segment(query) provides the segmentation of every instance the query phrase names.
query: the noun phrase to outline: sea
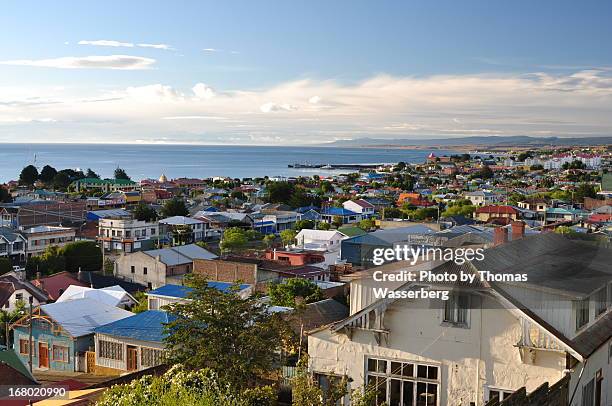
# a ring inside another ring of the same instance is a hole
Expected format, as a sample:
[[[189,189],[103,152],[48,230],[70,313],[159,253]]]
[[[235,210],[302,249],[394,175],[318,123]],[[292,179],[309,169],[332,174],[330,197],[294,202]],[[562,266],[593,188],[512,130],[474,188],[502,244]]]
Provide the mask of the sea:
[[[22,168],[33,163],[39,170],[46,165],[50,165],[58,170],[67,168],[85,170],[90,168],[103,177],[112,177],[115,168],[122,167],[132,179],[138,180],[150,178],[157,179],[163,174],[169,179],[178,177],[201,178],[224,176],[235,178],[246,178],[270,176],[311,176],[315,174],[323,176],[352,172],[348,170],[333,170],[318,168],[288,168],[289,164],[373,164],[394,163],[402,161],[409,163],[423,162],[432,151],[437,155],[452,154],[459,152],[448,150],[409,150],[405,149],[285,146],[246,146],[182,145],[100,144],[0,144],[0,184],[17,178]]]

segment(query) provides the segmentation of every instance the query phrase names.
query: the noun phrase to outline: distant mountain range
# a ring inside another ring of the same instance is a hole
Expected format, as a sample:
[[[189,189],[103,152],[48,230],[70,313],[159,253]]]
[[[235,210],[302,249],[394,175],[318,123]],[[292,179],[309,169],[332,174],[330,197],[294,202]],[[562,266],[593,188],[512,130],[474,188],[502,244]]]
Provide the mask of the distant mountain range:
[[[589,137],[581,138],[577,137],[571,138],[549,137],[511,136],[473,136],[471,137],[447,138],[442,138],[396,139],[386,139],[360,138],[352,140],[340,140],[330,143],[324,144],[324,146],[359,147],[392,146],[392,147],[415,146],[472,146],[476,145],[489,146],[566,146],[577,145],[586,146],[612,144],[612,137]]]

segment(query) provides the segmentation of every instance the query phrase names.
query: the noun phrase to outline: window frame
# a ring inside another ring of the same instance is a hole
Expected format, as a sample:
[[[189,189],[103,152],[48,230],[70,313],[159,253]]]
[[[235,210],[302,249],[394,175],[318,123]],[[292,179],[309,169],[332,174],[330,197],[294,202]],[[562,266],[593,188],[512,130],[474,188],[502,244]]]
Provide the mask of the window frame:
[[[589,324],[590,320],[590,298],[587,298],[580,300],[575,301],[575,318],[576,332]]]
[[[69,363],[70,361],[70,349],[68,346],[59,344],[52,344],[51,352],[52,356],[52,361],[58,362]],[[56,348],[61,351],[62,351],[62,356],[61,358],[57,357],[56,356]]]
[[[470,328],[470,312],[471,298],[469,294],[457,292],[453,293],[449,294],[448,300],[443,301],[442,316],[442,324],[448,326],[464,328]],[[452,306],[452,314],[451,319],[447,319],[448,312],[447,306]],[[460,301],[462,297],[466,299],[462,309]],[[463,311],[463,320],[460,320],[460,316]]]

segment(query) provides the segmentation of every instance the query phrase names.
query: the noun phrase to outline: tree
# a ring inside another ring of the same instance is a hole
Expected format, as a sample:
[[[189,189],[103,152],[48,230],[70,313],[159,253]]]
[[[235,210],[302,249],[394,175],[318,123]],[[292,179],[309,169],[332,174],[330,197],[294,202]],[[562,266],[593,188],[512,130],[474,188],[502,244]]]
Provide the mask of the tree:
[[[271,203],[288,203],[292,196],[295,190],[295,186],[291,183],[282,181],[280,182],[270,182],[266,185],[268,193],[268,201]]]
[[[2,338],[2,343],[8,347],[8,343],[6,341],[7,338],[11,339],[4,333],[8,331],[7,326],[15,322],[25,314],[25,302],[19,299],[16,303],[16,308],[11,312],[0,310],[0,335]]]
[[[85,175],[86,178],[93,178],[100,179],[100,175],[99,175],[90,168],[88,168]]]
[[[269,235],[265,235],[263,239],[263,242],[266,247],[267,248],[271,248],[273,245],[276,238],[277,237],[273,234],[267,234]]]
[[[134,300],[135,298],[137,302],[138,303],[129,310],[133,312],[134,313],[140,313],[148,310],[148,297],[144,292],[140,291],[134,294]]]
[[[326,231],[330,229],[331,227],[331,225],[329,223],[325,222],[321,222],[317,224],[317,229]]]
[[[178,198],[173,198],[165,203],[161,211],[164,218],[168,217],[179,216],[188,216],[189,212],[183,200]]]
[[[374,220],[372,219],[363,219],[358,223],[358,227],[365,231],[368,231],[374,228],[375,228],[376,224]]]
[[[0,203],[10,203],[12,200],[12,198],[8,190],[1,186],[0,187]]]
[[[76,272],[80,270],[85,271],[100,271],[103,265],[102,260],[102,254],[100,248],[92,241],[78,241],[65,245],[61,251],[65,259],[66,265],[65,271]]]
[[[32,186],[38,179],[39,174],[36,167],[32,165],[27,165],[21,172],[19,178],[19,185]]]
[[[220,247],[223,252],[231,252],[239,250],[243,248],[248,242],[248,238],[245,232],[242,228],[236,227],[230,227],[224,231],[222,239],[220,243]]]
[[[134,208],[133,213],[135,219],[141,221],[146,221],[148,222],[157,220],[157,213],[155,209],[141,202]]]
[[[295,230],[299,232],[303,229],[313,229],[315,225],[313,220],[299,220],[295,223],[294,227],[294,231]]]
[[[117,167],[114,172],[114,178],[117,179],[131,180],[131,178],[129,177],[124,169]]]
[[[114,269],[115,265],[113,259],[106,257],[103,264],[103,270],[105,274],[110,274],[111,276],[114,272]]]
[[[272,305],[279,306],[297,307],[298,302],[306,304],[323,300],[324,297],[321,288],[313,282],[304,278],[291,278],[282,283],[274,283],[269,285],[268,293],[270,297]],[[299,297],[300,299],[296,301]]]
[[[57,174],[57,170],[49,165],[45,165],[40,173],[39,177],[39,181],[40,180],[47,185],[50,185]]]
[[[308,206],[312,205],[316,206],[320,205],[321,201],[319,197],[308,194],[306,190],[302,187],[296,187],[293,193],[287,202],[290,206],[295,208]]]
[[[476,171],[476,177],[483,179],[488,179],[493,178],[494,174],[490,167],[488,165],[484,165],[477,173]]]
[[[337,228],[341,227],[343,224],[343,218],[340,216],[333,216],[332,219],[332,225],[333,225]]]
[[[236,190],[231,192],[230,197],[233,199],[244,200],[242,201],[247,200],[247,198],[246,196],[242,191]]]
[[[67,189],[70,184],[72,183],[72,179],[71,178],[66,172],[62,171],[59,171],[54,177],[52,183],[54,189],[59,189],[63,190]]]
[[[12,265],[10,261],[6,258],[0,258],[0,275],[12,271]]]
[[[280,232],[280,237],[282,242],[284,246],[287,246],[293,244],[295,240],[297,234],[295,230],[289,229],[287,229]]]
[[[596,198],[597,196],[594,186],[591,185],[586,183],[581,183],[578,187],[574,193],[573,197],[575,201],[583,202],[586,197],[592,198]]]
[[[190,301],[183,303],[175,303],[168,306],[167,312],[177,318],[167,324],[165,342],[170,363],[183,363],[187,368],[209,368],[217,374],[221,381],[235,388],[242,389],[256,382],[264,375],[269,376],[277,367],[283,340],[287,337],[288,327],[279,314],[273,313],[254,295],[244,299],[237,295],[237,285],[231,293],[225,293],[209,286],[203,278],[196,276],[189,279],[189,285],[194,289],[189,294]]]

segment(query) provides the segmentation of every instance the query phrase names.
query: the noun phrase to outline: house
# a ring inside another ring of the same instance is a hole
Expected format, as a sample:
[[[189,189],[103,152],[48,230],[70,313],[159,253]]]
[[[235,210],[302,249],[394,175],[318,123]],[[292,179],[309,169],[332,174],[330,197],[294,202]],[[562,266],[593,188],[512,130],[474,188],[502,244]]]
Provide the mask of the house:
[[[409,292],[422,289],[428,292],[445,290],[450,293],[447,301],[438,298],[416,299],[375,298],[370,294],[371,300],[359,303],[351,301],[350,316],[339,322],[310,332],[308,340],[310,370],[320,383],[338,376],[347,376],[353,389],[370,384],[378,388],[378,403],[425,405],[481,405],[493,398],[502,399],[523,386],[530,393],[545,382],[557,382],[570,373],[570,388],[575,389],[574,405],[595,405],[593,399],[600,399],[600,405],[611,404],[612,392],[609,358],[612,347],[612,327],[610,249],[570,240],[553,232],[524,238],[486,250],[483,261],[473,261],[458,265],[450,261],[433,267],[432,275],[467,273],[476,276],[473,284],[435,283],[421,281],[401,283],[392,289],[397,292]],[[524,274],[528,277],[525,282],[503,281],[504,275]],[[351,296],[364,297],[358,279],[351,287]],[[502,282],[486,283],[479,272],[489,272]],[[363,284],[364,288],[371,291],[373,287]]]
[[[343,207],[348,210],[362,215],[362,218],[369,218],[374,215],[375,208],[374,205],[363,199],[356,200],[348,200],[343,203]]]
[[[98,327],[93,330],[95,334],[95,374],[103,374],[116,375],[128,372],[141,371],[162,364],[164,360],[164,350],[165,325],[173,321],[176,317],[161,310],[149,310],[132,315]]]
[[[194,244],[186,245],[154,250],[143,251],[121,256],[116,260],[114,274],[121,279],[146,286],[150,289],[155,289],[169,283],[181,284],[183,277],[187,274],[192,272],[194,259],[213,259],[218,257],[216,255]]]
[[[23,234],[26,238],[27,242],[26,249],[28,258],[42,254],[48,246],[53,246],[62,247],[67,244],[75,241],[76,231],[74,228],[53,226],[38,226],[24,230]]]
[[[321,221],[326,222],[330,224],[334,222],[336,218],[339,218],[343,224],[347,224],[356,223],[362,220],[363,218],[362,214],[354,212],[345,208],[331,207],[326,207],[321,210]]]
[[[303,229],[296,235],[296,244],[294,246],[305,250],[326,251],[340,251],[341,241],[349,237],[339,231]]]
[[[84,298],[64,302],[41,305],[36,309],[32,319],[32,366],[34,370],[46,370],[70,372],[86,371],[85,353],[94,346],[93,330],[98,327],[130,316],[134,313],[88,298]],[[14,333],[14,349],[23,363],[28,363],[30,346],[30,321],[29,316],[25,316],[12,326]]]
[[[98,239],[101,243],[105,251],[117,251],[127,253],[152,248],[160,237],[159,230],[159,224],[155,221],[150,222],[133,219],[119,218],[112,217],[99,219],[98,224],[99,231]]]
[[[148,300],[148,310],[163,310],[163,307],[171,304],[180,302],[183,303],[190,300],[189,295],[193,290],[193,288],[181,285],[168,284],[146,293]],[[231,292],[235,285],[233,283],[225,282],[208,281],[207,283],[209,287],[214,288],[222,292],[227,293]],[[252,288],[251,285],[241,284],[238,288],[237,294],[242,297],[245,298],[251,295]]]
[[[4,225],[8,224],[15,229],[24,229],[39,226],[73,226],[82,224],[85,220],[86,208],[86,202],[81,200],[77,201],[55,201],[45,200],[43,201],[36,201],[19,204],[14,203],[0,208],[0,216]]]
[[[0,310],[11,312],[17,309],[19,303],[26,305],[29,303],[29,298],[33,297],[33,305],[36,306],[47,302],[47,297],[33,285],[29,282],[20,280],[14,276],[9,274],[0,276]]]
[[[205,240],[208,236],[208,227],[209,223],[205,221],[193,218],[182,216],[175,216],[159,220],[160,230],[160,236],[162,236],[174,244],[189,244]]]
[[[575,222],[588,216],[588,213],[583,210],[571,208],[557,207],[546,209],[545,214],[545,219],[546,223],[553,223],[563,221]]]
[[[476,191],[468,192],[464,194],[464,198],[471,201],[472,205],[477,206],[484,206],[492,204],[498,201],[498,196],[491,192],[485,191],[479,190],[481,191]]]
[[[56,301],[56,303],[80,299],[85,298],[89,298],[113,306],[125,309],[129,309],[139,302],[131,295],[118,285],[114,286],[97,289],[93,288],[74,285],[70,285]]]
[[[477,208],[474,214],[474,218],[480,222],[502,224],[507,224],[510,222],[518,219],[520,213],[518,209],[512,206],[502,205],[490,205]]]
[[[276,210],[263,210],[258,213],[253,213],[252,216],[255,219],[254,228],[260,228],[261,232],[268,234],[262,229],[267,225],[272,224],[273,233],[279,233],[285,230],[294,228],[295,224],[300,218],[300,214],[294,211]]]
[[[7,227],[0,227],[0,257],[8,258],[13,263],[21,263],[25,260],[26,254],[26,246],[27,240],[23,235]]]
[[[71,185],[77,192],[81,192],[85,190],[94,190],[108,193],[121,190],[126,191],[135,190],[139,187],[137,183],[133,181],[124,179],[109,179],[87,178],[83,178],[72,183]]]
[[[67,271],[57,273],[41,278],[39,275],[36,279],[32,280],[32,284],[45,294],[49,300],[54,301],[58,299],[71,285],[86,287],[88,285],[78,280],[75,274],[73,274]]]

